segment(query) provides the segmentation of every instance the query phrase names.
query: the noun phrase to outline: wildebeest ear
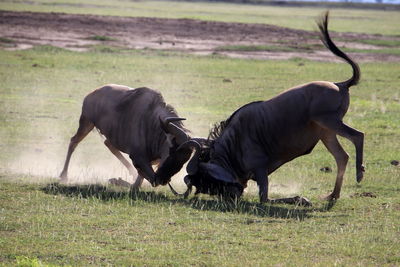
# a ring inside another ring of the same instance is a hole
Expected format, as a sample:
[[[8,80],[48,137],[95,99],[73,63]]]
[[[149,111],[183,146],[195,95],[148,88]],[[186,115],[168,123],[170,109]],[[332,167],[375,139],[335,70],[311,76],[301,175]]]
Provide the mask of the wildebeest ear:
[[[236,179],[235,178],[232,174],[222,167],[218,165],[211,163],[200,163],[200,167],[206,170],[209,175],[211,175],[214,179],[225,182],[230,183],[236,183]]]

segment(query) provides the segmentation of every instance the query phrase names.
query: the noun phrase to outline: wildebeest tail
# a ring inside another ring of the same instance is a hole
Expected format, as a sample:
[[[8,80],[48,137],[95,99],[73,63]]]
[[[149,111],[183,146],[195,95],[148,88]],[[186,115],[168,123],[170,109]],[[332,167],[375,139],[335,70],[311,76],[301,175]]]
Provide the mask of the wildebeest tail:
[[[360,69],[357,63],[353,61],[350,57],[340,50],[333,42],[330,37],[328,30],[328,23],[329,11],[326,11],[321,17],[319,21],[317,21],[317,24],[320,30],[320,38],[321,40],[328,49],[334,54],[339,57],[343,59],[348,63],[350,64],[353,70],[353,76],[349,79],[347,81],[343,82],[346,86],[346,87],[350,87],[354,85],[357,85],[360,79]]]

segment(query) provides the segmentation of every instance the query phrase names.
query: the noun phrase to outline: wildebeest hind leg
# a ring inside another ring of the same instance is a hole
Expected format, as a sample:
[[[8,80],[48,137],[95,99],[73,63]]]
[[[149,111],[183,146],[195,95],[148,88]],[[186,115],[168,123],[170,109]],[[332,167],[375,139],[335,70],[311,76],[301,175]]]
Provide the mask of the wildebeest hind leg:
[[[61,180],[62,182],[66,182],[68,178],[67,179],[68,172],[68,168],[71,156],[76,147],[79,143],[81,141],[85,138],[90,131],[94,128],[94,124],[85,117],[85,116],[81,115],[79,121],[79,126],[77,131],[75,135],[71,138],[65,162],[64,167],[60,175]]]
[[[363,163],[363,152],[364,134],[361,132],[348,126],[338,119],[338,116],[334,114],[330,115],[326,115],[318,118],[314,121],[322,127],[339,135],[349,140],[354,144],[356,152],[356,173],[357,171],[356,178],[357,182],[361,182],[363,178],[364,167],[362,163]]]
[[[131,186],[131,190],[136,190],[140,188],[143,182],[144,178],[140,175],[138,174],[136,179],[134,183]]]
[[[334,156],[337,166],[337,176],[334,189],[332,193],[325,198],[328,200],[332,200],[340,198],[340,193],[342,185],[343,179],[349,157],[340,144],[334,132],[328,131],[321,139],[322,141],[331,154]]]

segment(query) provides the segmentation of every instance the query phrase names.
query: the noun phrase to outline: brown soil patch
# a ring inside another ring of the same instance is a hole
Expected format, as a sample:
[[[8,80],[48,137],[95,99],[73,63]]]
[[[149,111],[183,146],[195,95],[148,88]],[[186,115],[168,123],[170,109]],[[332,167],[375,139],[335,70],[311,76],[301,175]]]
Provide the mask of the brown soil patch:
[[[323,48],[315,32],[290,29],[271,25],[260,24],[230,23],[184,19],[147,18],[67,14],[61,13],[41,13],[0,11],[0,37],[4,39],[0,43],[5,43],[8,38],[11,42],[7,42],[6,49],[23,49],[38,45],[50,45],[78,51],[84,51],[95,45],[102,44],[133,49],[157,49],[207,55],[212,54],[218,54],[238,58],[275,59],[285,59],[298,57],[316,60],[331,61],[338,60]],[[339,40],[337,45],[358,49],[367,47],[359,40],[368,39],[372,40],[383,39],[390,39],[400,40],[400,37],[388,37],[376,35],[349,33],[332,33],[333,39]],[[383,54],[367,53],[349,53],[358,61],[400,61],[400,56]],[[260,45],[272,47],[271,51],[227,51],[220,48],[228,45],[240,45],[253,46]],[[114,39],[107,41],[90,40],[94,36],[106,36]],[[381,47],[368,45],[367,49],[378,49]],[[281,46],[283,51],[279,51]]]

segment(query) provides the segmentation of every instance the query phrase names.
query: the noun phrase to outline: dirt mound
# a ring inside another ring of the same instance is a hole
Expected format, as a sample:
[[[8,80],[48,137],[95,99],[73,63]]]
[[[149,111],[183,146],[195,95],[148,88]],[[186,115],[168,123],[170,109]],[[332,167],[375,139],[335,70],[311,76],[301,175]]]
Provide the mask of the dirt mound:
[[[56,13],[11,12],[6,11],[0,11],[0,36],[7,45],[8,49],[20,49],[29,48],[36,45],[51,45],[73,50],[86,50],[95,45],[100,44],[137,49],[157,49],[179,51],[197,54],[220,54],[232,57],[245,58],[274,59],[285,59],[293,57],[301,57],[316,60],[336,60],[331,54],[322,47],[316,33],[262,24],[231,23],[185,19],[174,19],[135,17],[121,17]],[[383,39],[387,37],[377,35],[353,34],[333,34],[333,38],[337,37],[344,41],[349,48],[359,48],[366,45],[357,42],[362,39]],[[400,61],[400,56],[377,54],[358,53],[353,55],[360,61]],[[367,49],[380,49],[370,45]]]

